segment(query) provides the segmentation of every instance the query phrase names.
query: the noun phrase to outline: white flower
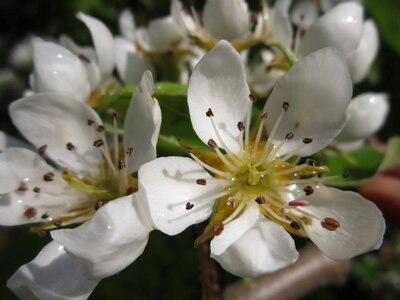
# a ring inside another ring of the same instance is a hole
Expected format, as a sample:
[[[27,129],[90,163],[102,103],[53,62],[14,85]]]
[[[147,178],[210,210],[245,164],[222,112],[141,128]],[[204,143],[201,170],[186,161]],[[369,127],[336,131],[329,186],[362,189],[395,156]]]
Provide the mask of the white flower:
[[[18,100],[11,104],[10,111],[13,122],[28,140],[38,147],[40,155],[22,148],[8,148],[0,157],[0,177],[11,178],[0,183],[1,198],[0,225],[15,225],[29,223],[42,223],[36,230],[50,229],[74,223],[86,223],[74,229],[54,230],[51,234],[55,242],[49,243],[33,261],[21,267],[8,281],[8,286],[24,299],[30,299],[31,294],[40,299],[86,299],[99,280],[118,272],[135,260],[143,251],[152,228],[145,217],[136,207],[140,199],[137,193],[137,180],[131,174],[137,171],[140,166],[156,157],[156,145],[161,123],[161,113],[157,100],[152,96],[154,86],[151,73],[146,71],[133,97],[125,119],[123,142],[119,143],[116,118],[114,114],[114,126],[112,138],[107,140],[104,125],[95,111],[85,104],[74,100],[68,94],[54,93],[45,93]],[[56,169],[45,162],[44,154],[56,164]]]
[[[76,45],[70,38],[63,36],[60,40],[61,45],[53,42],[49,42],[39,39],[34,39],[34,55],[33,57],[34,69],[30,79],[31,83],[31,87],[35,93],[52,92],[60,92],[67,93],[77,100],[84,102],[94,102],[90,104],[96,105],[102,96],[109,93],[116,85],[115,81],[109,81],[114,68],[114,47],[113,38],[110,32],[102,22],[92,17],[86,15],[78,12],[77,17],[89,28],[95,48],[83,48]]]
[[[211,254],[225,269],[238,276],[254,276],[281,268],[295,261],[298,255],[293,241],[285,229],[291,233],[310,238],[328,256],[334,259],[346,259],[378,247],[381,243],[385,224],[381,214],[375,205],[354,192],[346,192],[324,186],[323,183],[331,179],[317,176],[327,171],[327,167],[314,165],[310,160],[297,164],[293,163],[293,157],[310,155],[330,144],[343,127],[347,119],[346,110],[351,97],[352,85],[346,64],[341,55],[332,48],[324,48],[303,58],[278,82],[269,98],[259,121],[259,130],[250,135],[252,103],[255,99],[251,96],[246,81],[244,68],[239,55],[227,41],[220,41],[197,65],[189,81],[188,102],[192,124],[199,138],[216,152],[210,152],[187,148],[188,153],[193,159],[178,157],[159,158],[142,166],[139,172],[139,193],[146,199],[143,203],[151,218],[154,227],[170,235],[177,234],[190,225],[204,221],[213,213],[209,224],[197,242],[211,238]]]
[[[389,106],[388,95],[383,93],[365,93],[356,97],[351,101],[347,111],[348,111],[349,119],[342,131],[335,140],[337,146],[343,150],[347,151],[355,149],[364,143],[365,139],[374,134],[381,128],[385,121],[389,110]]]

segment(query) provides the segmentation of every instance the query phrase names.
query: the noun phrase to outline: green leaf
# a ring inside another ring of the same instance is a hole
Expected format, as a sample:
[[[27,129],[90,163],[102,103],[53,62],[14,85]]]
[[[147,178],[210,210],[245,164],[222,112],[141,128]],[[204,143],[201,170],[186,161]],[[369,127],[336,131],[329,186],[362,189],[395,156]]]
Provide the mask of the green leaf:
[[[329,148],[317,154],[317,158],[321,165],[327,165],[331,170],[323,175],[325,176],[334,176],[341,175],[346,171],[350,172],[350,176],[347,178],[339,178],[328,182],[328,184],[340,187],[355,187],[374,176],[380,165],[383,159],[384,155],[383,153],[370,146],[366,146],[351,152],[346,153]]]
[[[379,171],[383,171],[391,168],[396,166],[400,166],[400,139],[399,135],[394,137],[390,138],[387,144],[387,147],[385,152],[385,156],[382,162],[379,167]]]
[[[400,24],[399,20],[400,10],[400,2],[397,0],[365,0],[364,3],[366,7],[369,14],[373,17],[377,24],[379,28],[380,33],[384,41],[395,51],[400,55]]]
[[[155,96],[156,98],[169,96],[180,97],[186,97],[187,93],[187,86],[185,85],[169,82],[161,82],[156,84],[155,83],[154,93],[155,91]]]

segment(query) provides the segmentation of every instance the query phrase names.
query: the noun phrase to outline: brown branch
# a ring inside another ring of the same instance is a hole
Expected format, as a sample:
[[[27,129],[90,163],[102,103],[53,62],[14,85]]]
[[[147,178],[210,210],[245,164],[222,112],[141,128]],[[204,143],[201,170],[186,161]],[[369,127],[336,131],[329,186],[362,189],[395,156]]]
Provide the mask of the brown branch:
[[[345,282],[350,270],[351,265],[351,261],[334,261],[328,258],[315,246],[310,244],[303,249],[297,262],[286,268],[273,273],[255,279],[252,285],[241,280],[227,287],[224,292],[224,299],[235,300],[266,300],[285,300],[298,299],[303,296],[319,287],[330,285],[339,285]]]

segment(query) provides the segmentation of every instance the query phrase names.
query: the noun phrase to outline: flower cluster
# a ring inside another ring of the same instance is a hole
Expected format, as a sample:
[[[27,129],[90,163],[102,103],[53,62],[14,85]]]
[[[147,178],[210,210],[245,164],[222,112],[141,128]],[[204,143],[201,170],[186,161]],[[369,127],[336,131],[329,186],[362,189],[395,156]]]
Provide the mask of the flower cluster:
[[[188,13],[178,0],[171,0],[170,15],[150,21],[147,26],[137,27],[132,13],[126,9],[119,16],[120,36],[114,37],[104,24],[96,18],[80,13],[76,15],[89,29],[95,47],[81,47],[65,35],[57,41],[33,40],[33,69],[25,96],[9,105],[9,113],[15,126],[37,151],[7,146],[6,136],[0,132],[0,224],[6,226],[32,224],[31,230],[43,236],[50,231],[52,241],[30,262],[18,269],[6,284],[22,299],[87,299],[101,279],[117,273],[137,259],[144,252],[151,230],[159,230],[168,235],[176,235],[191,225],[209,220],[194,245],[210,241],[211,256],[225,269],[238,276],[256,276],[280,269],[296,261],[298,255],[292,235],[311,239],[328,257],[338,260],[348,259],[381,246],[386,221],[376,206],[355,192],[341,190],[327,186],[340,176],[325,176],[331,166],[319,165],[313,156],[327,147],[336,147],[344,150],[357,148],[383,125],[388,109],[387,94],[368,93],[352,98],[353,84],[365,78],[378,50],[377,28],[371,20],[364,21],[361,4],[355,1],[337,4],[333,1],[303,1],[278,0],[272,8],[265,3],[259,12],[252,14],[244,0],[207,0],[202,13]],[[156,146],[162,126],[160,105],[154,96],[155,86],[152,73],[156,79],[188,82],[187,103],[191,124],[198,137],[205,145],[201,147],[181,142],[187,156],[156,157]],[[133,84],[135,89],[123,115],[106,105],[128,84]],[[258,113],[255,94],[266,96],[266,103]]]

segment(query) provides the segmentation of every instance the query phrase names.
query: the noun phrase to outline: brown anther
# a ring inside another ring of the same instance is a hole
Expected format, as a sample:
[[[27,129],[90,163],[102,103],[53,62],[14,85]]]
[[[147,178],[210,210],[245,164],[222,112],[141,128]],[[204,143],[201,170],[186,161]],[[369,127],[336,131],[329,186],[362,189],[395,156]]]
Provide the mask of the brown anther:
[[[347,178],[351,175],[349,171],[346,171],[342,173],[342,177],[345,178]]]
[[[282,103],[282,108],[283,108],[285,112],[287,112],[289,107],[289,103],[285,101]]]
[[[206,113],[206,116],[209,117],[214,116],[213,111],[212,112],[211,108],[209,108]]]
[[[43,180],[48,182],[50,181],[53,181],[54,179],[54,174],[53,172],[49,172],[45,174],[44,173]]]
[[[305,163],[310,166],[315,166],[317,165],[317,161],[313,159],[309,158],[307,159],[306,159]]]
[[[38,187],[34,187],[33,190],[35,193],[40,193],[40,188]]]
[[[231,206],[235,206],[235,204],[237,200],[235,197],[229,196],[231,197],[228,197],[226,205]]]
[[[24,215],[27,219],[31,219],[34,218],[37,214],[37,209],[33,207],[28,208],[24,213]]]
[[[135,193],[139,190],[136,188],[131,186],[129,187],[128,188],[126,192],[126,195],[129,195],[133,193]]]
[[[108,203],[108,201],[106,200],[100,200],[96,202],[95,205],[95,209],[96,211],[100,208],[104,206],[104,205]]]
[[[118,162],[118,169],[121,170],[125,168],[126,166],[125,162],[123,161],[125,160],[120,159]]]
[[[263,119],[267,119],[268,115],[268,112],[264,112],[260,114],[260,118]]]
[[[252,103],[255,103],[257,100],[256,96],[252,94],[249,94],[249,98]]]
[[[210,147],[215,149],[216,148],[218,147],[216,142],[212,139],[209,139],[208,143],[207,143]]]
[[[99,132],[103,132],[105,129],[106,128],[102,125],[100,125],[95,129]]]
[[[298,222],[292,221],[290,224],[291,227],[296,230],[300,230],[301,228],[301,226],[297,223]]]
[[[67,150],[71,151],[75,149],[75,146],[70,142],[69,141],[66,145]]]
[[[111,115],[114,120],[117,120],[118,116],[116,112],[114,110],[113,112],[112,110]]]
[[[222,223],[215,225],[213,228],[214,235],[217,236],[221,234],[223,232],[224,228],[224,224]]]
[[[129,157],[131,157],[133,153],[133,148],[132,147],[128,147],[126,153]]]
[[[303,190],[307,196],[311,195],[314,191],[314,189],[310,186],[309,185],[305,187],[304,188]]]
[[[186,210],[191,210],[194,206],[192,203],[188,202],[186,204],[186,208],[185,206]]]
[[[18,187],[17,191],[23,192],[28,190],[28,187],[26,183],[25,182],[21,182],[19,188]]]
[[[56,221],[53,223],[56,227],[60,227],[62,224],[62,222],[60,221]]]
[[[87,125],[91,126],[94,122],[93,120],[89,119],[87,121]]]
[[[41,145],[43,146],[39,147],[38,151],[39,155],[43,157],[44,155],[45,157],[47,146],[48,145]]]
[[[238,126],[239,131],[244,131],[245,127],[244,123],[240,121],[240,122],[237,123],[237,128]]]
[[[48,213],[43,213],[45,214],[42,214],[41,218],[43,219],[47,219],[49,217]]]
[[[193,153],[193,149],[190,147],[187,146],[183,147],[183,150],[188,154],[189,154]]]
[[[265,203],[265,198],[262,196],[258,196],[257,198],[256,196],[255,202],[259,204],[260,204],[260,205]]]
[[[206,185],[207,181],[206,183],[206,179],[197,179],[196,182],[198,185]]]
[[[78,54],[78,58],[82,61],[86,63],[90,63],[90,61],[88,57],[83,54]]]
[[[336,220],[334,218],[328,217],[321,221],[321,226],[326,229],[330,231],[335,231],[339,226],[340,228],[340,223]]]
[[[304,144],[308,144],[312,142],[313,140],[313,138],[311,137],[304,137],[302,140],[302,141]]]
[[[99,140],[94,141],[93,146],[94,146],[98,148],[102,146],[103,144],[104,146],[104,141],[101,139],[97,139]]]
[[[38,236],[44,238],[46,235],[46,231],[43,229],[42,229],[37,232]]]
[[[289,140],[293,138],[294,136],[293,132],[288,132],[285,137],[286,140]]]

